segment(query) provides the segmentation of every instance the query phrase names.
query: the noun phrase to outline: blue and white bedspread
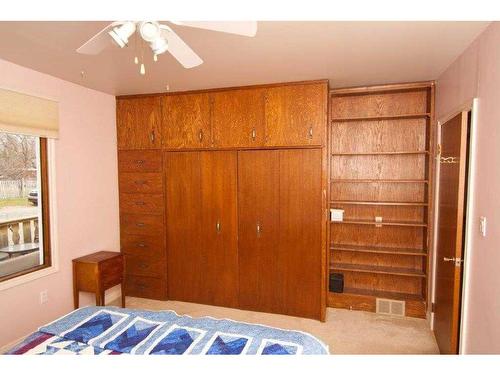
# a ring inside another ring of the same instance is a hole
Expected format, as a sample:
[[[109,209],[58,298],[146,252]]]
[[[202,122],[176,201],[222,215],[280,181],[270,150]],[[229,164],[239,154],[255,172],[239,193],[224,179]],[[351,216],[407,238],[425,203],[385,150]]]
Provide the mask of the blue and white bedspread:
[[[226,354],[236,355],[251,354],[263,355],[274,354],[328,354],[328,349],[321,341],[306,333],[223,319],[205,318],[193,318],[185,315],[181,316],[172,311],[151,311],[124,309],[113,307],[86,307],[77,310],[41,328],[11,350],[6,354],[89,354],[93,355],[110,354],[205,354],[209,355]]]

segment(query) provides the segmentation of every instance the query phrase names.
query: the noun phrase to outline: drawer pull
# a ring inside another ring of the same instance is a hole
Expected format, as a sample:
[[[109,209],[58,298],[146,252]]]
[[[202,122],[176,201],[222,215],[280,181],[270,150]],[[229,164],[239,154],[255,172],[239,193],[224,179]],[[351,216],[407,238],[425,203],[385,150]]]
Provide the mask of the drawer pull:
[[[139,268],[144,269],[148,268],[146,267],[148,266],[144,263],[139,263]]]
[[[145,161],[143,160],[136,160],[136,163],[139,165],[143,165]]]
[[[143,185],[147,183],[146,182],[145,180],[137,180],[136,179],[135,184],[139,185]]]
[[[145,202],[143,201],[136,201],[135,204],[139,206],[144,206],[145,204]]]
[[[147,286],[144,284],[137,284],[137,288],[141,290],[145,289]]]
[[[145,225],[145,223],[141,222],[139,222],[135,225],[138,227],[144,227]]]
[[[143,243],[138,243],[137,246],[143,248],[145,248],[147,246]]]

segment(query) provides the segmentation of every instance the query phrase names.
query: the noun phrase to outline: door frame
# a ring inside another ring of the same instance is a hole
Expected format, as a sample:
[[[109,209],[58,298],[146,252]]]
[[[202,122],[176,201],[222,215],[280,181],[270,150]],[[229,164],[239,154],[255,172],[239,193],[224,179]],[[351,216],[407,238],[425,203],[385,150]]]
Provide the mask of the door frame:
[[[472,250],[472,236],[474,225],[474,213],[473,209],[475,170],[476,168],[476,133],[477,123],[478,101],[477,97],[466,102],[438,120],[435,132],[436,144],[441,144],[441,125],[445,123],[463,111],[471,111],[471,120],[469,126],[470,137],[468,143],[468,165],[466,186],[467,194],[466,202],[465,235],[463,241],[464,247],[461,302],[461,314],[459,331],[458,354],[465,354],[467,351],[465,345],[466,341],[467,331],[466,323],[468,319],[469,294],[469,286],[468,277],[470,270],[470,253]],[[432,236],[433,240],[432,251],[432,267],[431,302],[435,303],[436,286],[437,242],[437,225],[434,224]],[[434,178],[435,184],[433,193],[434,195],[434,207],[436,207],[434,214],[433,222],[437,224],[438,220],[439,188],[439,182],[440,164],[438,160],[440,156],[435,154]],[[434,330],[434,313],[430,312],[430,319],[431,329]]]

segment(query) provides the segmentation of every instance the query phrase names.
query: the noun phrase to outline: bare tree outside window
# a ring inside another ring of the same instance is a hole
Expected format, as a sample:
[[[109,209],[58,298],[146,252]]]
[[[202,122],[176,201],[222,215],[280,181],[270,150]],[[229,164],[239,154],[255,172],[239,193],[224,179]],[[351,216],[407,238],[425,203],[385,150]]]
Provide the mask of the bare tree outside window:
[[[0,280],[11,275],[15,275],[40,266],[44,265],[44,254],[40,231],[43,226],[42,220],[41,183],[41,158],[40,149],[41,141],[40,137],[5,133],[0,132]]]

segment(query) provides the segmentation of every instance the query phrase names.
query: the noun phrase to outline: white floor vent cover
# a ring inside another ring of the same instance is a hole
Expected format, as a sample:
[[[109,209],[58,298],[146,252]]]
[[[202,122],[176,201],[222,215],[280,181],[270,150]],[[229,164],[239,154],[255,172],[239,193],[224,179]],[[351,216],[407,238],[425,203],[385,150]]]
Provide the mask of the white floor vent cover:
[[[376,298],[376,313],[405,317],[405,302],[403,301],[384,299]]]

